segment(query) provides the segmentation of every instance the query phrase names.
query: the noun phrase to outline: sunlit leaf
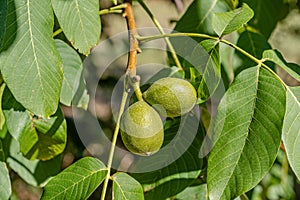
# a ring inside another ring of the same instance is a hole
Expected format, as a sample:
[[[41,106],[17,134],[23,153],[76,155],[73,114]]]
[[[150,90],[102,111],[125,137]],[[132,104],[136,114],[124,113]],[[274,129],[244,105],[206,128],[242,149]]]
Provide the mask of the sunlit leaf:
[[[215,200],[222,199],[233,199],[246,192],[258,184],[272,166],[276,158],[280,146],[282,125],[285,112],[285,88],[277,77],[272,73],[266,69],[261,67],[253,67],[243,71],[237,76],[220,103],[217,113],[213,131],[213,148],[209,155],[208,162],[207,177],[208,189],[210,198]]]
[[[9,172],[5,163],[4,162],[0,162],[0,194],[0,199],[7,200],[5,199],[9,199],[10,196],[12,191],[11,190],[11,184],[9,174]]]
[[[89,96],[87,95],[87,91],[85,88],[85,83],[83,77],[83,71],[82,62],[80,57],[76,51],[71,48],[71,47],[61,40],[56,40],[56,45],[62,59],[63,64],[64,76],[60,98],[60,102],[67,106],[71,106],[71,105],[79,107],[86,109],[88,105]]]
[[[99,160],[95,158],[89,157],[85,157],[70,166],[63,171],[48,182],[44,189],[44,192],[41,199],[43,200],[54,199],[87,199],[92,193],[102,182],[105,178],[107,173],[107,169],[105,165]]]
[[[285,61],[283,57],[280,53],[279,51],[275,50],[267,50],[263,52],[263,59],[273,62],[277,64],[283,69],[287,72],[294,78],[299,81],[300,81],[300,66],[298,65],[297,64],[294,68]]]
[[[7,127],[9,131],[15,139],[19,142],[21,151],[27,158],[32,159],[48,160],[56,156],[61,153],[64,149],[66,144],[66,122],[62,112],[59,108],[56,113],[47,119],[34,117],[20,104],[16,101],[8,89],[6,87],[2,100],[2,106],[3,110],[7,123]]]
[[[120,173],[117,173],[112,176],[113,184],[113,199],[120,200],[130,200],[135,199],[142,200],[144,199],[144,195],[142,185],[141,187],[140,183],[130,176],[128,174],[119,172]]]
[[[290,88],[287,90],[286,105],[286,112],[284,120],[283,131],[283,140],[284,144],[287,154],[290,165],[299,180],[300,180],[300,148],[299,150],[300,142],[300,87],[296,87],[294,88]]]
[[[62,0],[52,0],[52,4],[55,14],[64,33],[68,39],[72,42],[73,46],[77,49],[82,53],[86,55],[90,54],[90,49],[95,46],[98,42],[100,37],[100,33],[101,27],[100,18],[98,13],[99,11],[99,0],[91,0],[87,1],[81,0],[74,0],[70,1]]]
[[[243,4],[241,8],[236,9],[232,11],[219,13],[215,13],[212,19],[212,25],[216,33],[220,36],[228,34],[239,29],[245,24],[252,18],[254,14],[247,4]]]
[[[50,0],[37,1],[31,0],[24,1],[22,0],[8,0],[8,10],[9,16],[7,20],[3,46],[0,50],[0,67],[3,78],[16,99],[27,109],[39,116],[48,117],[53,114],[57,110],[62,82],[63,74],[61,60],[57,51],[52,35],[53,32],[54,18]]]

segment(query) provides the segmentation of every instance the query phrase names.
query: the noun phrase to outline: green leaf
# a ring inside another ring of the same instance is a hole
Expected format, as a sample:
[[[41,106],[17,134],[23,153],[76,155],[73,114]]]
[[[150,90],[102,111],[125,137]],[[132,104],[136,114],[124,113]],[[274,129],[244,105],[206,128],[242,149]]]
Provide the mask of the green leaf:
[[[286,103],[286,110],[283,127],[283,141],[291,168],[294,172],[299,180],[300,180],[300,148],[299,150],[300,142],[300,87],[298,87],[292,88],[292,87],[287,90]]]
[[[9,17],[6,23],[6,29],[3,46],[1,50],[0,59],[0,67],[3,78],[17,100],[27,109],[31,111],[35,114],[46,118],[53,114],[57,110],[63,75],[61,60],[57,51],[52,37],[54,21],[53,10],[52,12],[50,0],[38,1],[29,0],[25,1],[21,0],[8,0],[8,9]]]
[[[280,53],[279,51],[275,50],[267,50],[263,52],[263,59],[267,60],[265,61],[270,61],[275,63],[278,65],[287,72],[294,78],[299,81],[300,81],[300,66],[294,67],[294,68],[285,61],[283,57]]]
[[[224,12],[228,11],[226,1],[222,0],[196,0],[192,2],[192,3],[188,8],[187,10],[177,23],[175,28],[174,30],[178,32],[185,32],[202,33],[215,34],[215,33],[211,25],[212,23],[212,18],[214,13],[220,12]]]
[[[85,83],[83,77],[83,71],[82,62],[80,57],[75,50],[74,51],[71,47],[61,40],[56,40],[56,45],[62,59],[63,64],[64,76],[60,98],[60,102],[65,105],[70,106],[72,105],[86,109],[88,105],[89,96],[87,95],[87,91],[85,88]]]
[[[32,159],[48,160],[59,154],[64,150],[66,143],[66,122],[63,115],[61,109],[58,109],[56,113],[47,119],[32,117],[29,112],[24,109],[14,98],[7,87],[4,92],[2,105],[4,114],[7,122],[7,127],[9,131],[12,135],[20,144],[20,150],[27,158]]]
[[[113,184],[113,199],[120,200],[130,200],[135,199],[142,200],[144,199],[144,195],[142,185],[141,187],[140,183],[130,176],[128,174],[120,172],[121,173],[117,173],[112,176]]]
[[[20,148],[18,142],[12,138],[8,133],[3,141],[3,145],[7,158],[6,162],[11,169],[15,172],[25,181],[29,184],[35,186],[43,186],[47,182],[49,178],[55,175],[60,172],[61,166],[61,156],[58,156],[50,160],[46,161],[41,161],[37,160],[31,161],[24,157],[20,152]]]
[[[203,185],[191,186],[187,188],[183,191],[180,193],[176,195],[176,199],[181,200],[207,200],[207,185],[205,184],[201,184]]]
[[[248,4],[251,7],[255,14],[253,19],[251,20],[249,24],[259,31],[267,38],[270,36],[280,18],[280,14],[284,4],[283,5],[283,0],[275,0],[277,1],[271,0],[262,0],[264,1],[258,0],[254,0],[256,1],[250,0],[244,0],[243,2]]]
[[[246,30],[240,36],[238,40],[237,45],[238,46],[244,50],[258,59],[262,59],[263,52],[264,50],[271,49],[270,45],[263,35]],[[242,59],[242,64],[235,69],[235,73],[237,74],[243,70],[252,66],[256,65],[256,63],[244,55],[237,51],[236,50],[236,54]]]
[[[11,195],[11,184],[9,174],[9,172],[7,168],[5,163],[4,162],[0,162],[0,181],[1,179],[0,186],[0,199],[4,200],[9,199],[9,198]]]
[[[89,157],[85,157],[70,166],[63,171],[48,182],[44,189],[44,192],[41,199],[43,200],[52,199],[87,199],[92,193],[102,182],[105,178],[107,173],[107,169],[105,165],[99,160],[95,158]]]
[[[197,90],[198,94],[198,99],[199,97],[202,101],[206,101],[215,91],[218,86],[219,83],[221,78],[221,67],[219,51],[219,44],[217,44],[210,50],[208,59],[205,63],[205,66],[203,66],[199,68],[197,68],[199,66],[194,66],[198,69],[202,75],[202,80],[201,78],[200,84]],[[197,52],[193,51],[192,56],[199,57],[199,53],[201,52]],[[202,43],[208,40],[206,40],[205,40],[201,42],[201,45],[205,45]]]
[[[3,38],[5,33],[6,25],[7,9],[7,0],[0,0],[0,6],[1,4],[0,11],[0,49],[2,46]],[[1,80],[0,83],[1,85]]]
[[[203,160],[199,158],[198,154],[204,137],[204,131],[202,126],[197,127],[200,119],[195,116],[184,115],[181,119],[181,123],[179,119],[172,122],[165,131],[165,135],[163,147],[160,151],[147,159],[139,159],[140,163],[137,163],[138,167],[142,167],[145,171],[149,168],[149,172],[132,174],[133,177],[142,184],[146,192],[145,199],[154,200],[162,200],[175,195],[182,191],[192,183],[200,174],[202,167]],[[154,171],[150,169],[154,166],[152,165],[162,165],[162,168]],[[165,166],[169,159],[175,160],[170,165]],[[180,154],[183,153],[177,160],[176,154]],[[189,142],[193,142],[190,145]]]
[[[244,193],[254,187],[264,177],[275,161],[280,145],[283,120],[285,112],[285,89],[280,80],[272,73],[266,69],[261,67],[252,67],[241,72],[236,78],[222,99],[219,105],[213,129],[213,136],[212,141],[214,145],[208,159],[207,177],[208,189],[210,198],[215,200],[222,199],[233,199]]]
[[[65,0],[52,0],[52,5],[56,16],[63,31],[67,38],[72,42],[73,46],[77,49],[82,53],[86,55],[90,54],[90,49],[98,43],[100,36],[101,27],[100,18],[98,13],[99,9],[99,0],[88,0],[90,1],[78,0],[67,1]]]
[[[215,13],[213,16],[212,21],[212,25],[216,33],[220,36],[222,36],[230,33],[239,29],[251,19],[254,15],[254,14],[252,10],[247,4],[243,3],[242,7],[229,12]]]
[[[5,119],[2,109],[2,96],[4,91],[5,85],[6,84],[2,84],[1,86],[0,84],[0,130],[2,130],[5,123]]]

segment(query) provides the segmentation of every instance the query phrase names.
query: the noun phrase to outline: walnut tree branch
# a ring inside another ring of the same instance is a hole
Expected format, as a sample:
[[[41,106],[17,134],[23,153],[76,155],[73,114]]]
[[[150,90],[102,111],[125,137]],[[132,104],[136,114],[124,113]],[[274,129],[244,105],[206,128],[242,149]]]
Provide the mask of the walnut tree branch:
[[[132,0],[128,0],[125,2],[127,5],[124,10],[124,17],[126,18],[128,30],[129,32],[130,50],[128,60],[128,64],[126,72],[130,77],[132,77],[136,76],[136,58],[137,54],[140,50],[139,49],[138,40],[136,39],[137,33],[135,21],[132,6]]]

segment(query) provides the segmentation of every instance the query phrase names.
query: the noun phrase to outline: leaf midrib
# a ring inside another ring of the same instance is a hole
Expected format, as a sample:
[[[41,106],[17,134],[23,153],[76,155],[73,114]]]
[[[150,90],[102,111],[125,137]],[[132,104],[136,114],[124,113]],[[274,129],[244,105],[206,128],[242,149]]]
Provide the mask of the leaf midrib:
[[[201,26],[211,13],[216,5],[218,1],[219,0],[215,0],[207,12],[204,16],[203,18],[199,23],[197,27],[198,30]]]
[[[52,196],[54,197],[50,199],[54,199],[62,194],[66,192],[72,188],[76,187],[74,186],[79,184],[81,184],[79,183],[85,182],[86,179],[92,176],[97,173],[99,173],[106,170],[107,169],[100,169],[102,170],[98,170],[94,172],[93,172],[87,176],[82,179],[78,181],[73,183],[73,184],[68,187],[67,187],[59,193],[56,194],[58,195]]]
[[[76,7],[76,8],[79,18],[81,28],[84,33],[85,31],[85,29],[83,25],[81,14],[79,7],[79,5],[78,0],[75,1]],[[86,35],[87,34],[83,34],[85,39],[85,42],[87,45],[88,41]]]
[[[36,49],[35,47],[33,34],[32,27],[31,15],[30,8],[30,0],[27,0],[27,10],[28,22],[30,38],[30,42],[33,50],[34,62],[36,63],[37,73],[38,71],[38,76],[40,84],[40,87],[42,92],[42,96],[43,102],[47,102],[45,100],[45,95],[44,91],[43,82],[41,78],[42,76],[41,77],[40,67],[38,61]]]
[[[247,137],[245,137],[245,141],[246,141],[250,132],[250,128],[252,123],[253,123],[253,120],[256,108],[257,95],[258,91],[259,79],[260,70],[260,66],[257,66],[256,87],[256,94],[254,98],[253,109],[252,109],[253,111],[251,115],[251,120],[249,124],[248,129]],[[232,172],[227,180],[228,180],[225,186],[226,187],[223,187],[222,191],[221,196],[223,196],[224,192],[228,185],[229,181],[230,181],[235,170],[237,165],[238,165],[239,162],[243,151],[241,151],[240,155],[239,153],[239,158],[237,160],[234,164],[233,167],[234,165],[234,170],[232,170]],[[246,142],[244,142],[244,144],[242,148],[241,149],[243,150],[246,144]]]

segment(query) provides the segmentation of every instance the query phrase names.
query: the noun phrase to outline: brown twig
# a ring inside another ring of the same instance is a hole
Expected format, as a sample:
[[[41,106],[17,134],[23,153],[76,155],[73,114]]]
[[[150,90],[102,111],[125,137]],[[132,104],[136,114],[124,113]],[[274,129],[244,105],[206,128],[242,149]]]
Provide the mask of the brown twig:
[[[132,77],[136,76],[136,57],[139,50],[138,40],[136,39],[137,33],[135,21],[132,6],[132,0],[127,0],[126,3],[127,5],[124,10],[124,17],[126,18],[128,30],[129,30],[130,50],[128,60],[128,64],[126,72],[130,77]]]

